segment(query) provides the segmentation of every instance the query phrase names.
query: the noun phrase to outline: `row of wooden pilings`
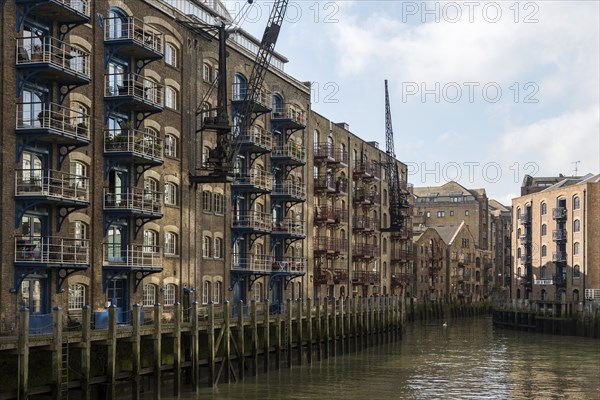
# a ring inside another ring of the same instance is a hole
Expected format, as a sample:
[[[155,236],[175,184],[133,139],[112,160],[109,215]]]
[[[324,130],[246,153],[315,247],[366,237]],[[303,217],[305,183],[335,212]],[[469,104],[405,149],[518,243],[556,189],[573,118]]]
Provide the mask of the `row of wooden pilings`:
[[[186,310],[177,303],[171,307],[154,305],[150,319],[147,310],[143,318],[140,305],[133,305],[130,324],[117,324],[117,308],[108,308],[108,325],[102,329],[92,326],[91,307],[83,307],[80,328],[75,330],[63,329],[63,311],[59,308],[53,309],[52,334],[33,335],[29,334],[29,310],[21,310],[19,335],[16,341],[18,357],[18,388],[12,393],[22,400],[35,393],[51,392],[55,399],[67,399],[69,394],[83,399],[104,398],[113,399],[128,392],[133,399],[140,399],[144,379],[151,381],[151,390],[155,399],[160,398],[166,371],[172,374],[172,395],[178,396],[182,389],[182,377],[189,381],[192,391],[198,391],[205,381],[209,386],[222,382],[240,382],[247,373],[253,375],[286,366],[300,365],[400,339],[405,313],[403,300],[399,297],[372,297],[317,300],[288,299],[284,312],[276,314],[270,312],[272,305],[269,301],[259,302],[252,301],[247,308],[242,301],[234,307],[227,301],[220,305],[211,304],[204,306],[194,303]],[[51,364],[46,367],[52,372],[46,385],[30,387],[30,355],[32,351],[51,351]],[[93,372],[97,360],[105,360],[102,376]],[[123,357],[131,357],[130,366],[123,370],[118,367],[125,362]],[[69,379],[69,370],[78,369],[77,380]],[[12,398],[11,394],[0,390],[0,398]],[[152,363],[146,362],[151,348]],[[99,357],[98,349],[106,353]]]

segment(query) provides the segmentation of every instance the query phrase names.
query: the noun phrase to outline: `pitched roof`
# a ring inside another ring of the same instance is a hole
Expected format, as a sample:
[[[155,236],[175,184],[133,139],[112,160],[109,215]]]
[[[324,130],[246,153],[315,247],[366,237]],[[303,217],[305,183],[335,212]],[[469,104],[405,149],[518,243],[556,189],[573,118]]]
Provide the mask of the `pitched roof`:
[[[510,208],[506,206],[503,205],[496,200],[494,199],[489,199],[488,202],[488,206],[493,209],[503,212],[509,212],[510,210]]]
[[[414,195],[417,197],[429,197],[435,195],[439,196],[462,195],[474,195],[473,193],[458,183],[454,181],[450,181],[440,186],[418,187],[414,187]]]

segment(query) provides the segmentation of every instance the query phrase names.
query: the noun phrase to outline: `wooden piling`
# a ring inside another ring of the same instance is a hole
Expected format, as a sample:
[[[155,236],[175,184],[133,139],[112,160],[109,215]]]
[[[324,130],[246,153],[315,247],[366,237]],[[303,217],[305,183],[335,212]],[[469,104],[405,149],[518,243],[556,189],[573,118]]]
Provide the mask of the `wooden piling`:
[[[162,349],[161,344],[162,337],[161,333],[162,327],[162,305],[158,302],[154,307],[154,329],[152,337],[153,337],[153,385],[154,399],[160,399],[161,395],[161,380],[162,376],[161,371],[161,361]]]
[[[252,300],[250,306],[250,317],[251,319],[250,326],[252,338],[251,343],[251,372],[255,377],[258,373],[258,353],[259,339],[258,330],[257,307],[256,300]]]
[[[287,354],[286,353],[287,362],[287,366],[291,368],[292,364],[293,355],[292,348],[293,344],[292,340],[293,314],[293,302],[291,298],[288,298],[286,306],[287,308],[286,319],[285,323],[286,327],[284,334],[285,340],[285,346]]]
[[[263,312],[264,310],[263,336],[264,344],[263,350],[264,372],[268,372],[270,365],[270,303],[268,299],[265,299],[264,304],[263,302],[264,307]]]
[[[323,331],[324,337],[324,357],[328,359],[330,352],[330,337],[329,320],[328,307],[329,299],[326,297],[323,301],[324,324],[324,333]]]
[[[28,397],[29,348],[29,309],[24,307],[20,312],[20,328],[18,336],[18,380],[19,378],[18,387],[18,399],[27,399]]]
[[[90,334],[91,328],[91,307],[86,305],[82,309],[82,339],[79,345],[81,350],[81,394],[83,400],[91,400],[91,386],[90,382],[91,378],[91,338]]]
[[[181,390],[181,333],[182,313],[182,309],[180,303],[176,302],[173,307],[173,311],[175,315],[175,330],[173,333],[173,367],[174,373],[173,392],[174,396],[178,397]]]
[[[199,359],[199,332],[198,309],[198,304],[195,300],[193,303],[192,301],[191,314],[192,329],[191,336],[191,345],[190,352],[191,350],[192,372],[192,381],[194,392],[198,393],[199,387],[200,376]]]
[[[244,303],[240,300],[238,303],[237,328],[238,364],[238,377],[239,381],[243,382],[245,374],[245,350],[244,327]]]
[[[140,319],[141,315],[140,310],[141,308],[139,304],[134,304],[132,311],[132,320],[133,330],[131,339],[132,353],[132,372],[133,376],[132,383],[132,399],[136,400],[140,400],[141,380],[141,342],[140,327],[141,323]]]
[[[216,384],[215,379],[215,344],[214,340],[215,328],[215,322],[214,303],[209,302],[208,307],[208,319],[207,336],[208,366],[208,385],[211,387]]]
[[[345,342],[346,344],[345,337],[345,310],[344,297],[340,297],[338,306],[339,310],[339,326],[340,348],[340,353],[343,354],[345,353]]]
[[[313,345],[313,318],[311,304],[311,299],[312,298],[308,297],[306,303],[306,312],[307,318],[306,316],[307,325],[306,323],[307,329],[308,342],[307,345],[307,363],[310,364],[312,363]]]
[[[295,323],[296,329],[297,357],[297,364],[301,366],[303,361],[303,304],[302,299],[298,298],[296,301],[297,306],[296,325]]]
[[[62,329],[62,311],[61,307],[54,307],[52,311],[53,323],[53,334],[54,338],[52,346],[52,385],[53,397],[58,400],[63,400],[63,394],[61,388],[63,370],[62,359],[63,330]]]
[[[322,360],[323,356],[323,348],[322,350],[323,343],[322,339],[321,308],[320,299],[318,296],[315,300],[315,304],[316,318],[315,320],[317,332],[317,359],[318,361]]]
[[[331,353],[334,358],[337,354],[337,309],[336,300],[334,296],[331,299],[331,329],[330,333],[332,346]]]

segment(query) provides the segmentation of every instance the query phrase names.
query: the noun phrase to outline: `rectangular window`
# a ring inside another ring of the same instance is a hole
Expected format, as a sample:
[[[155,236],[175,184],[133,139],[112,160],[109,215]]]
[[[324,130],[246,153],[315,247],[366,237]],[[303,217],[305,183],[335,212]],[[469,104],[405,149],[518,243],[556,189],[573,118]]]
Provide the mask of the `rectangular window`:
[[[214,207],[213,209],[216,214],[223,214],[224,212],[224,197],[223,195],[219,193],[215,193],[213,196],[214,200]]]
[[[147,284],[143,286],[143,294],[142,303],[143,307],[153,307],[156,302],[156,286],[152,284]]]
[[[177,110],[177,92],[174,88],[167,86],[165,90],[165,106],[171,109],[176,110]]]
[[[454,216],[454,211],[450,211],[450,216]]]
[[[164,152],[165,156],[176,158],[178,157],[177,146],[177,138],[171,135],[165,135],[164,146]]]
[[[444,218],[445,216],[445,212],[443,211],[438,211],[437,213],[437,217],[440,218]]]
[[[462,246],[460,247],[464,248],[468,248],[469,246],[469,239],[462,239]]]
[[[214,258],[220,259],[223,258],[223,239],[221,238],[215,238],[214,245]]]
[[[177,67],[177,48],[173,45],[169,43],[167,43],[165,47],[165,63],[174,67]]]
[[[75,284],[69,286],[68,293],[68,310],[81,310],[85,304],[85,286],[81,284]]]
[[[220,302],[221,296],[222,282],[218,281],[213,283],[213,295],[212,300],[214,304],[219,304]]]
[[[210,258],[211,254],[211,248],[212,240],[210,236],[205,236],[203,240],[203,257],[206,258]]]
[[[203,282],[202,299],[202,304],[208,304],[209,300],[210,284],[210,282],[209,281],[205,281]]]
[[[209,191],[203,191],[202,194],[202,210],[206,212],[210,212],[211,210],[211,192]]]
[[[177,255],[177,236],[176,234],[171,232],[167,232],[165,235],[165,244],[164,251],[166,255]]]
[[[171,306],[175,303],[176,299],[175,292],[176,294],[176,288],[174,284],[167,284],[165,288],[164,295],[164,302],[165,306]]]
[[[465,214],[464,212],[465,216],[469,216],[469,210],[465,210]]]
[[[177,187],[175,184],[171,183],[166,183],[165,186],[165,204],[167,205],[171,205],[176,206],[177,204]]]

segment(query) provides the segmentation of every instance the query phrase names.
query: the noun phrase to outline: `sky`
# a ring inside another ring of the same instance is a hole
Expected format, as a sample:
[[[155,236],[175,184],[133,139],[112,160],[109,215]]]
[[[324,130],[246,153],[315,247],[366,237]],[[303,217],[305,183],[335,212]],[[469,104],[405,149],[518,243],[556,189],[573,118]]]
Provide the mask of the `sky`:
[[[408,180],[416,186],[437,186],[454,179],[467,188],[485,188],[488,196],[510,206],[510,199],[518,196],[524,175],[542,176],[573,175],[576,167],[579,175],[600,172],[600,1],[458,1],[454,2],[420,1],[299,1],[290,0],[276,50],[289,59],[284,71],[300,80],[313,82],[312,105],[314,110],[335,122],[347,122],[353,133],[368,141],[376,141],[385,149],[384,79],[389,80],[396,157],[408,165]],[[262,36],[272,3],[256,0],[241,27],[258,38]],[[239,10],[242,2],[229,1],[225,4],[234,16]]]

